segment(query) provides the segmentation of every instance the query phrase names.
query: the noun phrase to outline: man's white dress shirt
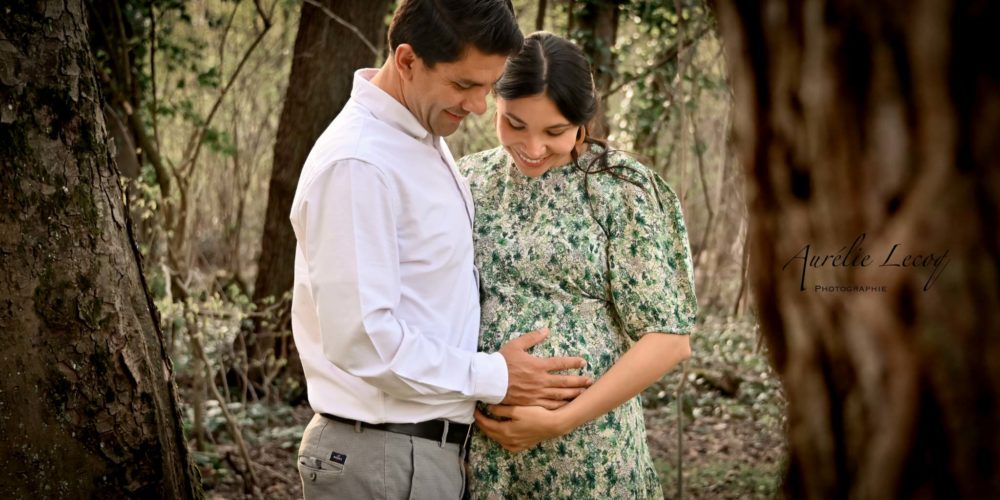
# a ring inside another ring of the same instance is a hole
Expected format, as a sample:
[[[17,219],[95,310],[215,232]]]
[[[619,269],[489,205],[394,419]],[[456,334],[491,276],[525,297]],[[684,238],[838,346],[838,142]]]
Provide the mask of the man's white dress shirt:
[[[311,406],[315,411],[373,423],[408,423],[440,418],[470,424],[476,399],[497,404],[507,390],[507,367],[501,354],[476,353],[480,318],[478,284],[472,241],[473,204],[470,193],[443,139],[430,134],[402,104],[369,82],[377,70],[356,71],[350,100],[314,145],[302,170],[290,216],[297,240],[292,310],[293,335],[303,364]]]

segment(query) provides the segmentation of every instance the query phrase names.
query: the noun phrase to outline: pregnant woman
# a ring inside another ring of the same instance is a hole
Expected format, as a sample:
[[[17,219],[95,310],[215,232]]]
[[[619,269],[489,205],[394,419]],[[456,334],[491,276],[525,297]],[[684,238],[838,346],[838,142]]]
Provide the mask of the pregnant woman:
[[[476,258],[483,284],[480,350],[495,351],[521,333],[547,326],[551,333],[533,352],[544,356],[581,356],[589,362],[583,372],[596,382],[567,405],[546,407],[491,406],[476,414],[478,429],[472,440],[470,490],[472,498],[660,498],[663,494],[649,454],[639,393],[691,354],[687,335],[695,324],[697,310],[687,236],[678,198],[660,177],[627,154],[616,151],[586,133],[599,105],[588,63],[580,48],[556,35],[540,32],[528,36],[520,53],[510,60],[495,87],[497,98],[496,130],[501,147],[464,157],[459,165],[468,178],[476,201]]]

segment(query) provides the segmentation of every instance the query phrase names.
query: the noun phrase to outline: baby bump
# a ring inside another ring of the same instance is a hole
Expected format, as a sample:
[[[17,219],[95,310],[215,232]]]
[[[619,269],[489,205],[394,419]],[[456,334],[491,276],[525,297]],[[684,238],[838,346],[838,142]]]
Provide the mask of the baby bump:
[[[549,328],[549,336],[528,350],[532,355],[542,357],[560,357],[564,356],[581,357],[587,361],[587,366],[582,375],[598,376],[604,373],[627,348],[625,336],[614,327],[603,302],[593,301],[569,305],[561,304],[552,301],[536,300],[519,304],[491,296],[483,303],[480,342],[480,351],[495,352],[508,342],[529,332],[542,328]]]

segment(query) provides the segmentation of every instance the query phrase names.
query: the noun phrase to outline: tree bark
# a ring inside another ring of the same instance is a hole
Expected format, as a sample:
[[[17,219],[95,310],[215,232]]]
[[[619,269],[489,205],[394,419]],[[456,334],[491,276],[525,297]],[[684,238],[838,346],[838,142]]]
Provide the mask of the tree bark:
[[[200,496],[199,482],[190,466],[181,426],[171,367],[165,353],[153,305],[147,293],[119,178],[107,142],[108,138],[88,42],[87,16],[81,0],[58,2],[15,2],[0,17],[0,162],[3,172],[0,182],[0,356],[4,374],[0,379],[0,490],[9,497],[94,498],[194,498]]]
[[[538,0],[537,7],[536,17],[535,22],[535,30],[540,31],[544,30],[544,24],[546,15],[547,7],[547,0]]]
[[[377,57],[358,36],[310,2],[303,5],[295,44],[291,74],[277,133],[258,271],[254,291],[254,301],[260,305],[269,299],[283,302],[278,312],[279,324],[276,329],[288,331],[290,303],[282,298],[293,288],[295,237],[288,219],[292,201],[300,172],[312,145],[342,108],[350,96],[354,70],[373,65]],[[358,29],[376,46],[385,33],[385,15],[388,9],[388,0],[354,0],[348,1],[322,0],[322,4],[332,13]],[[251,337],[248,342],[252,359],[259,361],[271,353],[287,353],[288,368],[296,379],[303,380],[300,363],[289,337],[268,337],[275,328],[258,329],[262,338]]]
[[[585,0],[581,6],[570,14],[578,31],[582,48],[591,62],[595,85],[599,96],[607,95],[614,80],[616,63],[613,52],[617,37],[620,7],[624,2],[623,0]],[[603,102],[595,120],[594,129],[590,133],[599,137],[606,137],[611,130],[605,107]]]
[[[1000,59],[978,51],[994,45],[1000,14],[997,2],[948,2],[925,0],[903,4],[880,1],[750,1],[718,0],[717,10],[729,55],[736,100],[735,131],[740,158],[751,182],[752,279],[764,338],[787,395],[789,459],[785,488],[792,498],[1000,498],[1000,289],[1000,207]],[[848,254],[849,258],[808,267],[793,258],[808,247],[814,256]],[[907,255],[946,254],[945,258],[922,267],[893,267]],[[815,285],[871,286],[885,291],[818,291]],[[849,247],[860,235],[866,236],[855,251]]]

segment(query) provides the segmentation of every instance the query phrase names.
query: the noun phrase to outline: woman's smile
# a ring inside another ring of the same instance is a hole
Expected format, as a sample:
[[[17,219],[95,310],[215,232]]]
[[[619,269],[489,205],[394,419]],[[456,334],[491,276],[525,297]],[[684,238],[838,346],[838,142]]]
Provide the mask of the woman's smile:
[[[538,168],[544,165],[547,160],[552,156],[552,153],[547,154],[539,158],[534,158],[529,156],[514,148],[511,148],[511,150],[522,165],[529,168]]]

